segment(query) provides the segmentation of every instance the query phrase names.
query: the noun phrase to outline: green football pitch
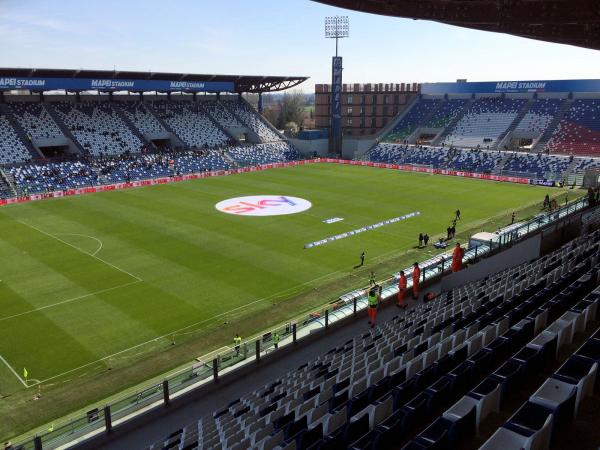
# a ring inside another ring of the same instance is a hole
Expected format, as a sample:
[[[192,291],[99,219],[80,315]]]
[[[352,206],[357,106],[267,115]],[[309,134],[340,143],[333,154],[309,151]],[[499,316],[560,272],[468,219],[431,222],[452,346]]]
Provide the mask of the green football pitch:
[[[0,416],[9,418],[0,424],[0,436],[9,436],[115,393],[230,342],[236,332],[247,337],[333,299],[345,291],[365,284],[372,268],[380,279],[414,259],[425,260],[432,251],[414,249],[419,231],[435,236],[442,235],[459,207],[463,215],[457,230],[463,235],[508,223],[511,212],[529,207],[527,215],[538,209],[545,194],[558,192],[548,188],[322,163],[156,186],[43,201],[0,208]],[[238,216],[217,211],[214,204],[226,199],[252,195],[287,195],[309,200],[313,207],[298,214],[263,217]],[[318,247],[303,249],[306,243],[416,211],[421,215]],[[30,400],[41,382],[45,395],[33,412]],[[367,254],[364,268],[354,269],[362,250]],[[336,216],[344,220],[329,224],[322,221]],[[29,380],[22,380],[26,368]]]

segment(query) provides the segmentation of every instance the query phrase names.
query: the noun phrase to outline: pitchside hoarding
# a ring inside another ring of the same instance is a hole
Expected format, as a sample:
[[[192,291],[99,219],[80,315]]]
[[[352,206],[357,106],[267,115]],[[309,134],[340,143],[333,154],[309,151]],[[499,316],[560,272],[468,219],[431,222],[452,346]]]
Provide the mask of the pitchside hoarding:
[[[596,79],[589,79],[585,80],[546,80],[512,81],[474,82],[438,83],[425,83],[421,85],[421,94],[466,94],[479,93],[483,94],[496,93],[561,93],[570,92],[591,93],[600,92],[600,80]]]
[[[26,89],[37,91],[62,90],[84,91],[89,90],[116,91],[152,91],[175,92],[181,91],[194,92],[233,92],[235,87],[233,82],[184,81],[158,80],[117,79],[65,78],[41,78],[19,77],[0,77],[0,90]]]

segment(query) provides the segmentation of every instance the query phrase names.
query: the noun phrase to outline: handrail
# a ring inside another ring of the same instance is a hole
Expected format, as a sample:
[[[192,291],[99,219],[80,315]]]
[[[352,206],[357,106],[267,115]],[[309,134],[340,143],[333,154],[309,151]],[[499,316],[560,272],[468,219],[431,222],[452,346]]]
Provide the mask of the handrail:
[[[323,330],[328,328],[334,323],[356,314],[367,307],[366,293],[370,287],[365,287],[340,296],[340,301],[326,306],[262,335],[258,339],[246,341],[209,361],[199,362],[135,393],[124,397],[103,407],[99,406],[89,412],[14,446],[26,450],[54,449],[84,437],[90,437],[115,428],[120,424],[152,408],[168,404],[171,399],[212,381],[217,380],[222,371],[230,372],[259,359],[274,348],[273,336],[275,332],[279,335],[278,347],[287,347],[298,342],[316,330]],[[587,198],[584,197],[542,214],[524,223],[506,229],[488,242],[466,250],[463,261],[467,263],[496,253],[508,246],[538,232],[544,228],[586,208],[588,204]],[[449,268],[449,252],[430,259],[421,269],[424,282],[430,282],[441,277]],[[378,283],[382,288],[382,296],[387,299],[398,292],[396,274]],[[408,279],[408,287],[412,287],[412,280]]]

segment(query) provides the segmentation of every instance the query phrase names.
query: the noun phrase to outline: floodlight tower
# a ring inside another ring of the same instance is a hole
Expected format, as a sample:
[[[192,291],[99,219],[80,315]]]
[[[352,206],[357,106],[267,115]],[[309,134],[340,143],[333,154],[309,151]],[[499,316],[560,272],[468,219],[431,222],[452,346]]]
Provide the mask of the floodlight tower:
[[[342,61],[342,57],[338,56],[338,40],[349,37],[349,20],[348,16],[331,16],[325,18],[325,37],[335,39],[336,45],[336,51],[335,55],[332,59],[332,75],[330,113],[329,152],[338,156],[342,156],[342,139],[341,116],[342,73],[343,68]]]

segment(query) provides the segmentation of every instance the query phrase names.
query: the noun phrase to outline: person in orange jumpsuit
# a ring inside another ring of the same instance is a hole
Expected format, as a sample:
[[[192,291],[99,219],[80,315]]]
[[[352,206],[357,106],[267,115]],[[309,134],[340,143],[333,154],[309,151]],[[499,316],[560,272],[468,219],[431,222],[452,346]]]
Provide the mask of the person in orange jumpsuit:
[[[407,289],[407,279],[405,275],[404,271],[400,271],[400,273],[399,286],[398,284],[399,290],[397,300],[397,306],[400,307],[405,308],[408,306],[405,302],[406,295]]]
[[[413,287],[412,285],[413,291],[412,299],[418,299],[419,293],[419,283],[420,275],[421,271],[417,262],[416,261],[413,265],[412,279]]]
[[[456,245],[453,252],[452,261],[452,272],[457,272],[461,270],[462,268],[462,262],[464,255],[464,249],[461,248],[460,243],[456,243]]]

